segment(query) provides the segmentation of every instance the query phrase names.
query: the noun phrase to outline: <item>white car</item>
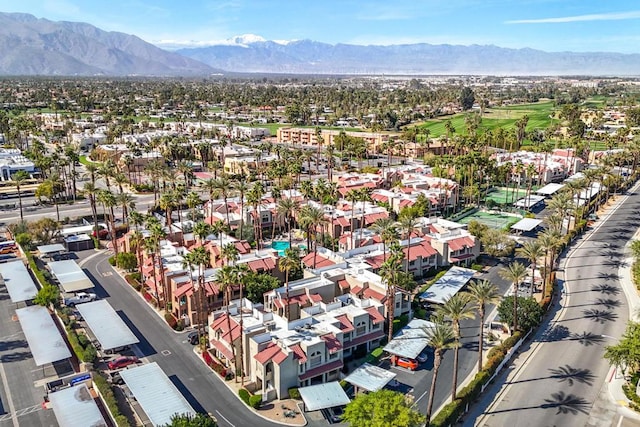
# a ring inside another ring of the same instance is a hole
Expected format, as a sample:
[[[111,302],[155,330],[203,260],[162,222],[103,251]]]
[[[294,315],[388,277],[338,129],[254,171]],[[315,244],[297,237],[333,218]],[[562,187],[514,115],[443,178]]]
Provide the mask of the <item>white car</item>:
[[[74,295],[74,296],[69,298],[65,298],[64,302],[66,306],[73,307],[78,304],[89,302],[93,301],[97,299],[97,295],[93,293],[79,292]]]

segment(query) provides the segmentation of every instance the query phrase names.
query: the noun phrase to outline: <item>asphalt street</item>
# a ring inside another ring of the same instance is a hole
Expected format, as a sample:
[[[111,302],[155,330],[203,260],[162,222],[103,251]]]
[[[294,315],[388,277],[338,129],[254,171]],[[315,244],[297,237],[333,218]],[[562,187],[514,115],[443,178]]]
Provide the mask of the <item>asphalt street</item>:
[[[560,293],[540,328],[531,341],[523,346],[517,360],[498,378],[496,386],[489,389],[489,393],[495,393],[495,399],[483,399],[466,418],[464,425],[487,426],[611,426],[611,418],[602,425],[590,417],[609,370],[609,364],[603,357],[605,346],[615,343],[624,331],[628,315],[628,306],[619,282],[618,271],[624,259],[623,248],[640,224],[640,196],[636,190],[620,202],[619,207],[595,224],[594,229],[577,240],[561,262],[558,276]]]

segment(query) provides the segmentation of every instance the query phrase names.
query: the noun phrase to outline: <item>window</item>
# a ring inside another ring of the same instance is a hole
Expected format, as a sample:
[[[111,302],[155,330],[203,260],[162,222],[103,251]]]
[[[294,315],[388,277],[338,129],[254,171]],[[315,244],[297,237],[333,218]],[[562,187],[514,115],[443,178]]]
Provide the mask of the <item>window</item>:
[[[310,367],[315,367],[320,365],[322,361],[322,355],[320,351],[316,351],[311,354],[310,359]]]
[[[357,323],[356,328],[356,335],[361,335],[365,333],[366,331],[366,323],[363,321],[361,321]]]
[[[338,352],[334,352],[336,353],[330,353],[329,355],[329,359],[332,360],[337,359],[338,357]]]

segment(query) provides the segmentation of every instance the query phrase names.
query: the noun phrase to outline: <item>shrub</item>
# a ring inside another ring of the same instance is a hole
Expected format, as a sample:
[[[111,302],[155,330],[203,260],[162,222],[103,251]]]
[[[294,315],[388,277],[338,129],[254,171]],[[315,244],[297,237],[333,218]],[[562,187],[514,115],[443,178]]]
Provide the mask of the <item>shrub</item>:
[[[251,397],[249,393],[246,389],[240,389],[238,392],[239,396],[244,403],[249,406],[250,404],[250,397]]]
[[[129,427],[130,424],[127,418],[121,414],[115,396],[111,387],[102,374],[94,374],[92,379],[95,386],[99,391],[108,409],[116,421],[118,427]]]
[[[118,267],[128,271],[134,270],[137,266],[138,262],[136,255],[132,253],[126,252],[120,252],[117,256],[115,262]]]
[[[507,353],[501,345],[497,345],[497,346],[492,347],[487,354],[487,358],[490,359],[494,357],[503,356]]]
[[[299,391],[297,387],[295,387],[288,389],[288,391],[289,397],[292,399],[301,399]]]
[[[111,266],[116,266],[116,261],[114,256],[108,258],[108,261]]]
[[[165,319],[168,324],[171,328],[175,330],[177,326],[177,322],[178,323],[175,317],[170,313],[165,313],[164,316]]]
[[[262,402],[262,396],[261,394],[257,394],[252,396],[249,398],[249,406],[250,406],[255,409],[257,409],[261,406]]]
[[[516,331],[514,334],[503,341],[502,346],[504,348],[505,352],[512,348],[522,337],[522,333],[520,331]]]
[[[453,425],[460,417],[464,411],[464,407],[463,402],[459,399],[455,399],[454,401],[448,404],[430,421],[429,426],[432,427],[447,427]]]

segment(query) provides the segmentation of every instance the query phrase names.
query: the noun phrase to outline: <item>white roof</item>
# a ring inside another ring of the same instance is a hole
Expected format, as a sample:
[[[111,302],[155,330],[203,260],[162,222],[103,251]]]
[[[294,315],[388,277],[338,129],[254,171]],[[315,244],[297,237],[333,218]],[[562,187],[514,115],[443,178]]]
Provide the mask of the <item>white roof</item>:
[[[528,209],[543,201],[544,201],[545,197],[544,196],[536,195],[530,195],[527,197],[525,197],[517,201],[513,204],[516,207],[521,207],[527,209]]]
[[[55,324],[47,308],[39,306],[31,306],[15,310],[16,314],[23,330],[35,362],[36,366],[40,366],[51,363],[71,357],[70,351]]]
[[[73,260],[63,260],[48,263],[49,268],[60,284],[65,292],[74,292],[95,287],[94,285],[77,263]]]
[[[373,392],[380,390],[392,380],[396,377],[396,374],[388,370],[366,363],[359,367],[346,377],[344,380],[354,385],[355,386],[368,391]]]
[[[431,286],[427,290],[421,294],[419,298],[428,302],[439,304],[443,304],[465,286],[476,272],[470,269],[454,266],[443,276],[439,279]]]
[[[37,250],[41,253],[39,254],[45,254],[59,252],[66,251],[66,248],[61,244],[51,244],[49,245],[37,246]]]
[[[298,388],[301,397],[304,402],[306,411],[313,411],[345,405],[351,402],[343,389],[337,381],[305,387]]]
[[[34,282],[22,261],[19,260],[0,264],[0,275],[9,294],[12,302],[16,303],[33,299],[36,295],[38,291]]]
[[[412,359],[416,359],[428,344],[429,340],[425,329],[433,327],[433,323],[422,319],[413,319],[409,324],[402,328],[384,348],[384,350],[397,356]]]
[[[528,232],[534,229],[544,221],[533,218],[523,218],[515,224],[510,227],[513,230]]]
[[[188,414],[195,416],[195,411],[159,366],[154,362],[148,364],[120,371],[120,375],[154,426],[162,426],[171,422],[171,417],[175,414]]]
[[[107,427],[107,424],[102,415],[86,384],[84,383],[71,387],[49,394],[48,397],[59,425],[66,427]]]
[[[103,350],[111,349],[140,342],[117,313],[106,300],[101,300],[77,305],[77,309],[80,313],[99,342]]]
[[[556,192],[558,191],[565,186],[565,184],[555,183],[550,183],[535,191],[536,193],[541,195],[548,196],[552,195]]]

